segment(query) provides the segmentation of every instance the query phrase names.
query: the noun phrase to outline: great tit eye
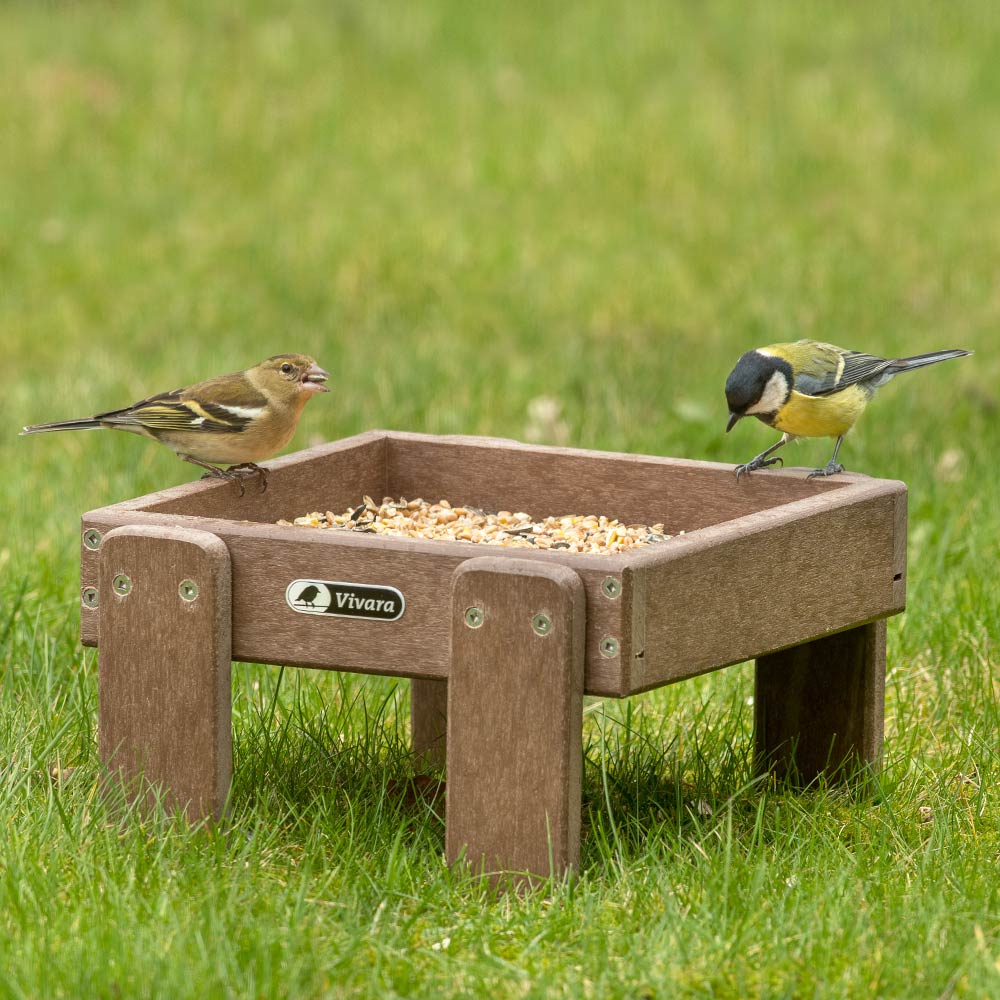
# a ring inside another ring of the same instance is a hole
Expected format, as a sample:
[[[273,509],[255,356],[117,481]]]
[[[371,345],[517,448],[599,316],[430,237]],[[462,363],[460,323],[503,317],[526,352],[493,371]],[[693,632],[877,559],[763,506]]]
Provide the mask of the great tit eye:
[[[281,365],[280,371],[284,374],[289,374],[293,371],[293,367],[290,363],[286,362]]]

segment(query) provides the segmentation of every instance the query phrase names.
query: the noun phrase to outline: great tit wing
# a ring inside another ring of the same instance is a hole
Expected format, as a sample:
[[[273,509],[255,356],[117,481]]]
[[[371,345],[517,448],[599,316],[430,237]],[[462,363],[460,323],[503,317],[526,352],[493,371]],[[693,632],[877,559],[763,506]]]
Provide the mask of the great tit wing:
[[[879,357],[857,352],[845,352],[845,363],[838,387],[840,388],[874,379],[891,366],[892,361]]]
[[[844,350],[826,344],[816,344],[809,362],[796,370],[795,387],[799,393],[814,396],[823,396],[875,378],[891,364],[889,360],[859,352]]]
[[[795,374],[795,390],[800,393],[813,396],[825,394],[836,389],[843,366],[842,353],[836,346],[809,340],[802,340],[791,346],[790,354]]]

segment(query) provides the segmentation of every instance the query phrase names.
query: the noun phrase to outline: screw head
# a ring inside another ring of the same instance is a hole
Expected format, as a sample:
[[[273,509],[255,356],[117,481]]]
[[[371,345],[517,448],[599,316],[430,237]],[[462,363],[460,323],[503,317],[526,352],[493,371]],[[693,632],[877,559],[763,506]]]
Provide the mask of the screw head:
[[[543,637],[549,634],[552,628],[552,622],[550,616],[542,611],[534,615],[531,620],[531,627],[536,634]]]
[[[96,587],[89,586],[83,588],[81,594],[81,599],[83,606],[89,609],[96,609],[98,606],[98,591]]]
[[[605,578],[602,584],[602,591],[605,596],[610,599],[615,599],[619,597],[622,591],[622,585],[620,580],[611,576]]]
[[[93,551],[98,549],[102,540],[102,534],[98,529],[91,528],[84,531],[83,536],[83,543],[86,548]]]
[[[601,654],[606,658],[614,658],[618,656],[619,650],[619,642],[614,636],[605,636],[601,641],[599,646]]]
[[[125,574],[119,574],[114,577],[112,584],[113,590],[120,596],[125,596],[129,594],[132,588],[132,582],[129,576]]]
[[[199,588],[197,583],[190,579],[183,579],[179,585],[178,590],[180,597],[187,602],[192,602],[197,599],[199,592]]]
[[[466,626],[472,629],[476,629],[482,626],[485,616],[483,611],[480,607],[471,606],[465,610],[464,617]]]

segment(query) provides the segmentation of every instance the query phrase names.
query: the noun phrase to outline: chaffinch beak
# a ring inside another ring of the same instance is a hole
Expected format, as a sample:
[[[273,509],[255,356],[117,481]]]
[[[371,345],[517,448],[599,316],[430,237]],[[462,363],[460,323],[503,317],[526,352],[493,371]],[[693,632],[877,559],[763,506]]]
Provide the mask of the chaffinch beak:
[[[324,370],[314,363],[309,368],[304,371],[301,379],[301,383],[303,390],[313,392],[327,392],[330,390],[323,384],[329,377],[329,373]]]

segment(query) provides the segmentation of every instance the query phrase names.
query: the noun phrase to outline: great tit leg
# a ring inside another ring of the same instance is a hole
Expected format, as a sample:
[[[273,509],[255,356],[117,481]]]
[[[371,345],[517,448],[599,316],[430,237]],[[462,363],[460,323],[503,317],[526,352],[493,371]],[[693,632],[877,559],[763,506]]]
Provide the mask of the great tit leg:
[[[749,463],[738,465],[735,470],[737,482],[742,474],[748,475],[753,472],[777,464],[783,464],[783,459],[779,457],[767,458],[790,439],[788,434],[783,434],[778,442],[755,457]]]
[[[844,472],[844,466],[837,462],[837,458],[843,439],[843,435],[838,437],[833,454],[830,460],[824,468],[814,470],[807,475],[807,479],[830,476]]]
[[[234,477],[244,478],[255,475],[259,477],[260,485],[260,493],[266,490],[268,482],[268,470],[252,462],[241,463],[241,464],[229,467],[226,471]]]

